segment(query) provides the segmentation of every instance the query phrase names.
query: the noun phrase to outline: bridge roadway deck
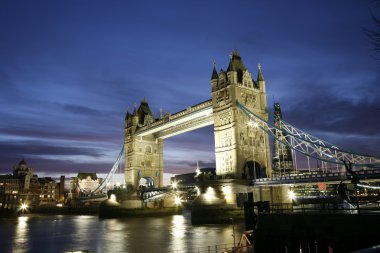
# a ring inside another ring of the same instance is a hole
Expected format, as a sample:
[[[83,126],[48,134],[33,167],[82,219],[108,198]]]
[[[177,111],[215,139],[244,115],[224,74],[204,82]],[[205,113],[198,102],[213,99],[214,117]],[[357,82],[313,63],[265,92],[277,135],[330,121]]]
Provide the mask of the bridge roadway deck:
[[[309,173],[295,174],[290,174],[285,176],[281,176],[269,178],[263,178],[252,180],[252,186],[269,185],[267,186],[273,185],[296,184],[305,184],[322,182],[329,183],[338,183],[344,180],[352,180],[352,175],[345,173],[338,172],[332,173],[333,172],[328,173],[313,172]],[[380,181],[380,170],[367,170],[363,171],[357,172],[357,176],[359,180],[367,182],[376,182]]]
[[[161,138],[163,139],[186,132],[214,124],[212,104],[212,100],[211,99],[196,105],[189,107],[182,111],[176,113],[172,115],[167,115],[160,119],[147,126],[140,128],[137,132],[137,136],[143,137],[144,136],[153,134],[157,138]]]

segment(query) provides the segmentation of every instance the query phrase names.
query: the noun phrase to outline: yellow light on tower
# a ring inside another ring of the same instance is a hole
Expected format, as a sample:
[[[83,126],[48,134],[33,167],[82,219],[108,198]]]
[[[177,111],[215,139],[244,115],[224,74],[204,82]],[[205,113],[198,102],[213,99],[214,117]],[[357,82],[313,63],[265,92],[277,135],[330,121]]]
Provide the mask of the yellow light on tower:
[[[257,128],[259,126],[257,122],[252,120],[251,120],[246,124],[251,128]]]

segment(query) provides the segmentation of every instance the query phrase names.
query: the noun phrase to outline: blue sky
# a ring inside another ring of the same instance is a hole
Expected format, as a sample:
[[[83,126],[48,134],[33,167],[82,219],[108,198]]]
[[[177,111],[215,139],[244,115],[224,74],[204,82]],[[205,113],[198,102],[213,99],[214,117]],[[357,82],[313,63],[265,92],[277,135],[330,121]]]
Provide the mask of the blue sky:
[[[172,113],[211,98],[210,81],[213,59],[219,68],[227,69],[230,52],[235,49],[239,51],[246,66],[256,77],[257,63],[261,64],[267,84],[269,110],[272,110],[273,98],[281,104],[285,120],[314,135],[355,151],[380,156],[380,87],[380,64],[371,54],[371,43],[362,30],[375,28],[369,12],[380,13],[371,0],[303,1],[145,1],[14,1],[2,0],[0,7],[0,173],[7,173],[22,157],[38,172],[63,174],[84,171],[105,172],[110,169],[123,143],[124,114],[145,97],[157,117],[160,108]],[[214,166],[214,145],[212,126],[165,140],[165,172],[180,173],[194,171],[198,159],[201,166]]]

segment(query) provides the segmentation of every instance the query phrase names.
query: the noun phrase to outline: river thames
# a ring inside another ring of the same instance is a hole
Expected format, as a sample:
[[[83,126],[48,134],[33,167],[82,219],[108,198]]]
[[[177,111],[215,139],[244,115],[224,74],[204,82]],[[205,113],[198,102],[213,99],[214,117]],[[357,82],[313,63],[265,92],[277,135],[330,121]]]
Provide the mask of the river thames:
[[[1,252],[69,252],[83,250],[89,250],[93,252],[186,252],[191,250],[197,252],[210,246],[215,250],[215,245],[221,248],[223,244],[233,245],[233,224],[213,225],[202,225],[192,226],[189,212],[182,215],[177,215],[162,217],[155,217],[120,219],[100,219],[96,216],[62,215],[32,215],[9,218],[0,218],[0,246]],[[234,224],[236,238],[237,242],[243,230],[243,224]]]

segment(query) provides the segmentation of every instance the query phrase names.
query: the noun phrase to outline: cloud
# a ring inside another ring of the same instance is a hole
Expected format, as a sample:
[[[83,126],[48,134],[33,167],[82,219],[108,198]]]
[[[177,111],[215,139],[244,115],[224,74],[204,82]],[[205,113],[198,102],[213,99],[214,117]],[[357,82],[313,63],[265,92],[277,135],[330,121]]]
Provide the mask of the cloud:
[[[90,115],[99,115],[103,114],[99,111],[89,107],[78,105],[65,105],[63,106],[64,110],[65,110],[72,113],[77,114],[89,116]]]

